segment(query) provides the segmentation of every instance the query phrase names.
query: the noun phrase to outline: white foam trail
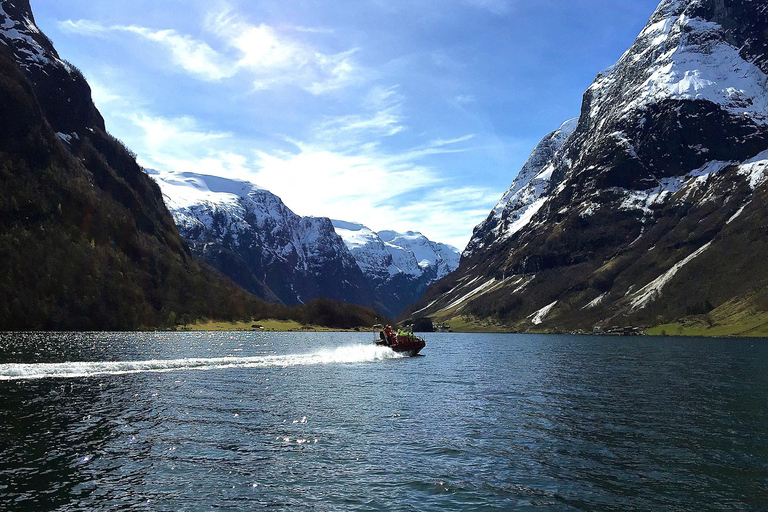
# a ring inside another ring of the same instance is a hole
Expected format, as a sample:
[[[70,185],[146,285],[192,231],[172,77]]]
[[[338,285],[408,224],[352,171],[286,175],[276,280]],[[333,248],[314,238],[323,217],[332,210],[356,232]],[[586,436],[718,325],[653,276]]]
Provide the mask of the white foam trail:
[[[68,378],[155,372],[168,372],[186,370],[207,370],[235,368],[279,367],[336,363],[349,363],[368,362],[403,357],[388,348],[372,345],[351,345],[308,354],[242,357],[204,358],[189,358],[170,360],[124,361],[112,362],[80,362],[17,364],[0,364],[0,381],[15,380],[28,380],[48,378]]]

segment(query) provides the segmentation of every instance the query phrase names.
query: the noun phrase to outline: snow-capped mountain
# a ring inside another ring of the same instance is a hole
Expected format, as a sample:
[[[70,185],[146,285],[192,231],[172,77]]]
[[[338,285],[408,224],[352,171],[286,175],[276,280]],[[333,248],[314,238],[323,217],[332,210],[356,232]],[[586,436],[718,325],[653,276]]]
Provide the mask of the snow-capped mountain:
[[[362,272],[327,218],[301,217],[292,212],[276,195],[249,182],[193,173],[177,173],[146,170],[159,184],[181,234],[190,244],[193,251],[247,289],[267,299],[297,304],[320,296],[367,305],[374,303]]]
[[[555,154],[559,151],[576,127],[578,119],[572,119],[565,122],[561,127],[547,135],[536,147],[508,190],[494,208],[485,221],[476,227],[464,253],[468,258],[475,251],[488,245],[504,241],[525,226],[546,200],[546,193],[554,168]]]
[[[405,233],[386,231],[375,232],[361,224],[346,221],[334,220],[333,225],[363,272],[372,283],[378,302],[384,305],[386,309],[394,314],[399,313],[405,306],[418,299],[430,284],[442,278],[457,268],[459,260],[459,251],[451,246],[430,241],[421,233],[409,231]]]
[[[765,240],[768,149],[768,5],[763,0],[663,0],[633,44],[614,66],[600,73],[584,95],[581,115],[544,138],[494,210],[475,230],[458,269],[409,310],[411,315],[430,315],[441,320],[464,314],[495,320],[521,329],[665,323],[706,310],[717,317],[737,303],[762,310],[768,291],[768,245]]]
[[[249,182],[201,174],[145,170],[159,185],[180,232],[194,252],[250,291],[266,299],[294,304],[322,296],[364,305],[374,305],[385,314],[394,315],[420,296],[429,284],[443,276],[458,266],[458,251],[442,244],[433,243],[418,233],[400,234],[386,231],[385,239],[361,225],[315,217],[300,217],[288,208],[278,196]]]
[[[404,234],[389,230],[385,230],[378,233],[392,255],[395,263],[402,271],[411,275],[422,275],[430,271],[434,271],[434,280],[440,279],[457,268],[460,257],[459,250],[447,244],[432,242],[419,232],[408,231]]]

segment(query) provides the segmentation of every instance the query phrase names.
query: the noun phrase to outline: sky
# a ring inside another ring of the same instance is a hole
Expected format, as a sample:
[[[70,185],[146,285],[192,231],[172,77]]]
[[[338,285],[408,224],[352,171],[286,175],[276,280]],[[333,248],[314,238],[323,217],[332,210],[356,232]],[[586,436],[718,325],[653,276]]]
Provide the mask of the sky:
[[[614,64],[644,27],[659,0],[182,0],[31,0],[37,24],[51,38],[61,57],[77,66],[85,75],[109,131],[137,154],[140,165],[159,170],[202,173],[248,180],[278,195],[295,213],[358,222],[375,230],[420,231],[430,239],[464,248],[476,226],[501,198],[539,140],[568,119],[579,116],[582,95],[600,71]]]

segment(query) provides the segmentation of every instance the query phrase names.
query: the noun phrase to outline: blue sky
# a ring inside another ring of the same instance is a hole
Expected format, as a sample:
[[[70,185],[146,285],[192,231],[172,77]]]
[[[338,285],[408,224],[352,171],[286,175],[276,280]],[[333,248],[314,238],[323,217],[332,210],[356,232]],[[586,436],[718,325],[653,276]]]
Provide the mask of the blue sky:
[[[432,239],[464,247],[475,225],[482,221],[509,186],[537,142],[565,120],[579,115],[581,96],[599,71],[615,63],[636,37],[655,8],[658,0],[263,0],[257,1],[31,0],[38,25],[52,39],[62,57],[80,68],[92,86],[95,102],[105,118],[108,130],[138,154],[140,163],[156,169],[197,172],[247,179],[278,194],[295,213],[361,222],[373,229],[419,230]]]

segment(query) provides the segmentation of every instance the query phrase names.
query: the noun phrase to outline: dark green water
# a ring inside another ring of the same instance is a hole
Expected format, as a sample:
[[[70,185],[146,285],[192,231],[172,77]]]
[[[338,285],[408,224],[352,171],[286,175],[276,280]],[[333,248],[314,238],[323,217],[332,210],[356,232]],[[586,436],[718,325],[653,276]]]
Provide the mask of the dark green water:
[[[497,335],[428,334],[424,357],[400,359],[369,345],[370,334],[294,333],[115,333],[107,334],[0,334],[0,510],[250,510],[268,507],[281,510],[768,510],[768,340],[727,340]]]

